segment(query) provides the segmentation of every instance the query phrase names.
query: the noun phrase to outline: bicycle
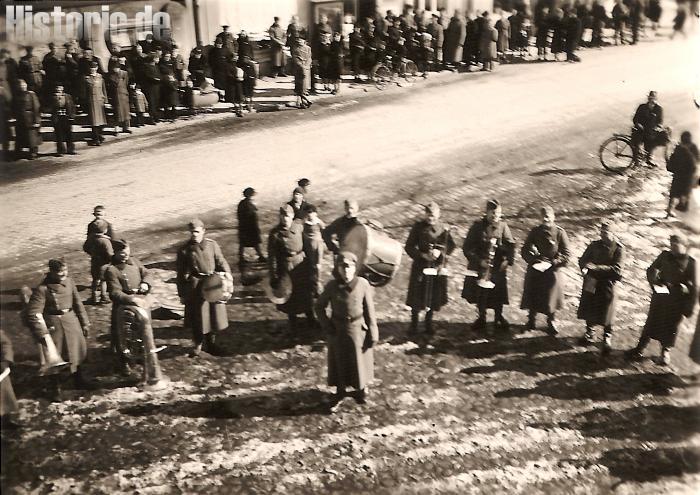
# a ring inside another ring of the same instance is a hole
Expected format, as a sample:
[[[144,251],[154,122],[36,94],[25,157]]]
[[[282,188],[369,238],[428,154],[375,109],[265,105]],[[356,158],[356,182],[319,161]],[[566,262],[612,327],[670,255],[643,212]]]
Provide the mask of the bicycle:
[[[414,82],[418,72],[418,67],[412,60],[404,58],[400,63],[398,71],[393,71],[393,61],[391,56],[387,56],[384,62],[378,64],[373,73],[373,79],[378,90],[383,90],[389,83],[395,83],[401,86],[401,83],[397,81],[397,77],[404,79],[406,83],[410,83]]]
[[[629,134],[616,133],[604,141],[600,146],[598,155],[601,163],[604,168],[614,173],[623,174],[629,169],[638,166],[641,162],[641,156],[635,160],[632,142],[632,136]],[[659,141],[656,147],[664,147],[664,158],[668,161],[668,149],[671,142],[671,127],[666,127],[659,131]]]

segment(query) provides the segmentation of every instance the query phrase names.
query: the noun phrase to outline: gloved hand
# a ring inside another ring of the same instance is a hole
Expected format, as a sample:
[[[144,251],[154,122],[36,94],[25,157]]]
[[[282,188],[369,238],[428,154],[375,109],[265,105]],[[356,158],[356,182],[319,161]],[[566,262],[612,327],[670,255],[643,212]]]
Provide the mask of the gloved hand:
[[[91,327],[89,324],[87,324],[83,326],[82,331],[84,337],[87,338],[88,338]]]

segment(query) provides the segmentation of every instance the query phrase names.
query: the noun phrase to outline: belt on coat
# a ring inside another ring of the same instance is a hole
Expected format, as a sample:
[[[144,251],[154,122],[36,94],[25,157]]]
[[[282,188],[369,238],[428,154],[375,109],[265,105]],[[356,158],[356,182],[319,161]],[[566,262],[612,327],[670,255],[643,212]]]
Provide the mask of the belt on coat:
[[[359,320],[364,318],[364,314],[359,314],[361,315],[353,316],[348,316],[350,315],[343,317],[334,316],[333,315],[332,320],[345,323],[352,323]]]
[[[72,307],[67,309],[58,309],[47,311],[48,315],[53,316],[61,316],[69,313],[73,311]]]

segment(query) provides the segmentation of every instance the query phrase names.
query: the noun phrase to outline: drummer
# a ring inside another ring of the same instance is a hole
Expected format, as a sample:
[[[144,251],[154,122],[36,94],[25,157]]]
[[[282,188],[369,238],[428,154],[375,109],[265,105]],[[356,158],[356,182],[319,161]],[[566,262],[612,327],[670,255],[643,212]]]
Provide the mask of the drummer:
[[[426,309],[425,324],[427,334],[433,332],[432,323],[434,312],[439,311],[448,301],[448,293],[447,278],[441,275],[425,274],[424,269],[429,268],[440,269],[446,261],[445,257],[452,253],[456,246],[448,228],[440,220],[440,208],[434,201],[424,207],[425,211],[424,218],[416,222],[410,232],[405,245],[405,252],[413,259],[410,275],[406,305],[411,307],[411,332],[417,332],[420,312]]]
[[[268,239],[268,260],[270,283],[273,291],[280,288],[280,284],[287,282],[291,283],[291,291],[286,302],[277,305],[277,309],[287,314],[290,330],[297,330],[297,314],[306,314],[308,323],[315,328],[317,324],[313,311],[313,296],[316,288],[313,278],[309,261],[304,250],[304,225],[302,221],[295,218],[295,212],[291,205],[285,203],[279,210],[279,223],[270,232]]]
[[[231,270],[223,255],[220,247],[216,241],[204,237],[206,232],[203,222],[199,219],[192,219],[188,225],[190,240],[180,247],[177,253],[176,263],[177,267],[177,288],[181,303],[185,305],[185,313],[184,326],[192,329],[193,334],[194,348],[191,355],[196,357],[202,351],[215,355],[221,354],[221,350],[215,343],[217,332],[228,328],[228,319],[225,305],[204,300],[200,290],[199,284],[202,279],[216,272],[224,272],[231,276]]]
[[[335,220],[326,227],[323,232],[323,240],[330,251],[337,255],[343,244],[343,241],[347,233],[354,227],[363,223],[358,219],[359,209],[359,205],[357,201],[353,199],[346,199],[344,203],[345,214]]]
[[[152,284],[152,278],[150,273],[139,260],[130,255],[130,247],[126,239],[112,241],[115,253],[110,264],[106,269],[105,276],[108,292],[113,303],[112,309],[110,334],[112,351],[116,354],[118,361],[117,371],[121,374],[129,376],[133,357],[129,355],[129,350],[125,345],[123,332],[118,326],[118,313],[123,306],[132,305],[141,307],[150,315],[150,304],[142,297],[137,296],[149,294]]]

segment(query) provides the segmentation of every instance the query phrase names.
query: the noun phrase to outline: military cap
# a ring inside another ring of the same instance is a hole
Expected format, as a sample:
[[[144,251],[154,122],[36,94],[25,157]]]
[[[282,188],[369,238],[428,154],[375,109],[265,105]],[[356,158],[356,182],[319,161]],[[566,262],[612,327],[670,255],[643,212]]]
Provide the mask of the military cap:
[[[192,231],[196,229],[204,229],[204,223],[198,218],[192,218],[188,223],[188,228],[191,232]]]
[[[651,92],[650,90],[648,96],[652,97],[656,97],[657,96],[657,92],[655,90],[651,90]]]
[[[500,202],[496,199],[491,199],[487,201],[486,206],[487,211],[491,210],[495,210],[501,207]]]
[[[66,264],[64,260],[60,259],[51,259],[48,263],[49,270],[53,272],[58,272],[65,268]]]
[[[686,246],[688,245],[688,239],[686,235],[680,232],[676,232],[670,236],[670,241],[673,243],[677,243]]]
[[[244,197],[249,198],[256,194],[256,192],[254,188],[250,187],[246,187],[243,191],[243,193]]]
[[[116,240],[113,240],[112,243],[113,248],[115,252],[117,251],[121,251],[129,247],[128,241],[124,239],[120,239]]]
[[[427,213],[433,215],[439,215],[440,213],[440,208],[439,206],[436,202],[432,201],[430,202],[424,206],[426,214]]]
[[[302,178],[297,182],[300,187],[304,188],[310,185],[311,185],[311,181],[307,178]]]
[[[93,212],[94,213],[103,212],[105,211],[105,207],[102,205],[98,205],[94,207]]]
[[[345,205],[349,207],[353,207],[357,209],[359,209],[359,205],[356,199],[346,199],[344,202]]]

